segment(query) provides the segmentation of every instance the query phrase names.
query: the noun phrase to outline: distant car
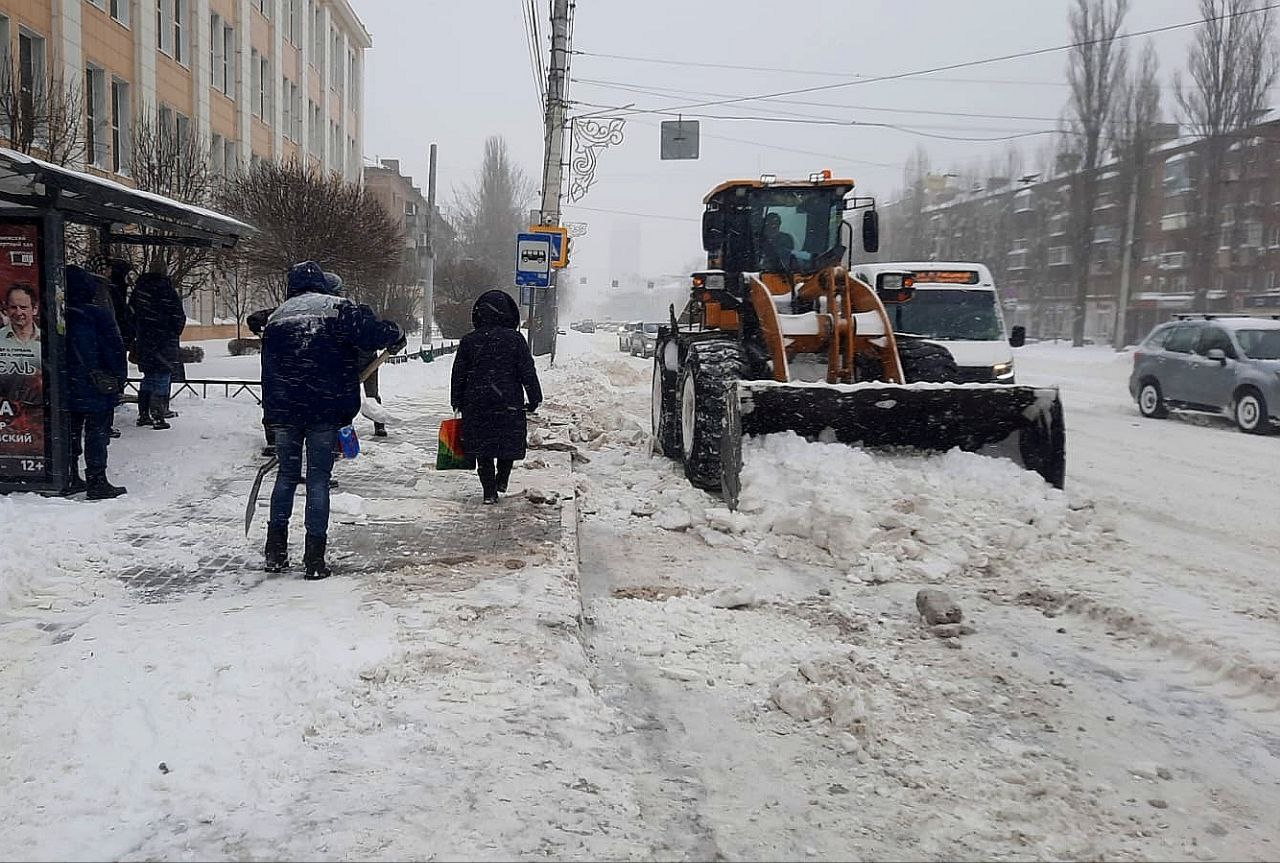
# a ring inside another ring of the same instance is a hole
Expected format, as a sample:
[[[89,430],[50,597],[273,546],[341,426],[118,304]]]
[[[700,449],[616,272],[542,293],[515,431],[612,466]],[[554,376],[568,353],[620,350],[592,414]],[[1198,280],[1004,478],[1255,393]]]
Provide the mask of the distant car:
[[[585,320],[581,322],[580,328],[580,332],[592,334],[596,332],[596,326],[594,321],[590,320]]]
[[[642,328],[644,322],[634,321],[622,325],[618,330],[619,343],[618,347],[618,351],[631,352],[631,342],[632,334]]]
[[[1193,318],[1188,317],[1156,326],[1134,351],[1134,364],[1128,387],[1143,417],[1163,418],[1170,409],[1203,411],[1230,416],[1242,432],[1267,435],[1280,420],[1280,320],[1274,318],[1209,316]]]
[[[656,350],[656,342],[660,323],[643,323],[641,328],[631,332],[630,351],[631,355],[648,359]]]

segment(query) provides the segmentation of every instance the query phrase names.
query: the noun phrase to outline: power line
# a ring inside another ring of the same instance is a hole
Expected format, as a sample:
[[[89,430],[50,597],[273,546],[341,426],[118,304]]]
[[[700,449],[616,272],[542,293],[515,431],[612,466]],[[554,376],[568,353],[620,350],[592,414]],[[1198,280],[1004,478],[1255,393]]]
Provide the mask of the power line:
[[[805,100],[771,99],[762,101],[772,103],[791,104],[816,107],[888,113],[913,114],[980,119],[1020,120],[1025,121],[1057,123],[1059,118],[1022,115],[997,114],[919,109],[893,108],[820,102]],[[723,97],[730,95],[708,91],[679,90],[671,88],[648,89],[620,82],[585,78],[575,78],[574,82],[586,85],[670,98],[676,95],[690,96],[697,95]]]
[[[565,205],[566,209],[571,209],[615,215],[623,215],[642,218],[689,222],[701,222],[700,218],[683,217],[661,214],[640,213],[636,212],[593,207],[570,203]]]
[[[719,100],[696,102],[664,109],[630,109],[629,114],[679,112],[694,109],[838,89],[857,85],[897,80],[1049,54],[1085,47],[1111,41],[1119,41],[1197,26],[1208,21],[1226,20],[1251,14],[1266,12],[1280,8],[1280,3],[1272,3],[1264,6],[1181,23],[1168,25],[1117,35],[1113,37],[1079,41],[1062,45],[1019,52],[982,59],[962,62],[924,69],[872,77],[864,77],[853,80]]]
[[[583,56],[626,61],[685,67],[706,68],[727,70],[764,72],[847,79],[872,77],[857,73],[820,70],[702,62],[626,55],[579,50],[574,52]],[[1070,87],[1070,83],[1063,81],[1053,81],[977,78],[962,78],[939,76],[926,79],[920,83],[948,83],[1023,86]],[[1162,89],[1174,90],[1173,85],[1160,85]]]

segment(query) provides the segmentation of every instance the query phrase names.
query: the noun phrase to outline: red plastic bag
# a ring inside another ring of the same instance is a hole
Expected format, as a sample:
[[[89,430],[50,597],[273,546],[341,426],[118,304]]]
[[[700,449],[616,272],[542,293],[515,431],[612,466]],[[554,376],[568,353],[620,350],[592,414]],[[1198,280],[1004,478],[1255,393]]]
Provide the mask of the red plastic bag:
[[[442,421],[439,428],[436,470],[476,470],[476,463],[474,457],[468,457],[464,450],[462,438],[462,420],[457,418],[451,418]]]

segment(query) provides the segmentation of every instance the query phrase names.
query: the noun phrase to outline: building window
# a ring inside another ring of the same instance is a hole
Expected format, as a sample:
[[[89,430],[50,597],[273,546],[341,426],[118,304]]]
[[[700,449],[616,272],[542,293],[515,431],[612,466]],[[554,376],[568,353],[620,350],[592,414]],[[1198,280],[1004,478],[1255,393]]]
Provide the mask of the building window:
[[[1256,248],[1261,247],[1263,236],[1263,226],[1261,222],[1253,221],[1245,222],[1245,235],[1244,246],[1247,248]]]
[[[240,165],[240,161],[238,147],[236,142],[231,140],[226,140],[224,146],[224,169],[227,174],[239,171]]]
[[[259,83],[257,97],[259,104],[259,115],[266,121],[271,113],[273,105],[271,83],[272,78],[268,57],[260,56],[258,62],[258,77]]]
[[[1280,274],[1274,271],[1270,271],[1267,275],[1267,293],[1275,292],[1280,285]]]
[[[283,137],[293,139],[293,110],[291,88],[291,83],[287,77],[283,77],[281,90],[282,106],[281,128]]]
[[[297,48],[300,44],[302,21],[301,0],[284,0],[285,6],[285,13],[287,17],[285,31],[285,35],[288,41]]]
[[[129,20],[129,0],[109,0],[109,13],[111,17],[123,25],[128,26]]]
[[[210,152],[210,160],[211,172],[216,175],[222,174],[224,169],[224,142],[223,137],[219,134],[213,133],[211,137]]]
[[[1268,233],[1268,246],[1273,249],[1280,248],[1280,225],[1276,225],[1271,227]]]
[[[311,23],[312,33],[312,63],[323,72],[325,47],[324,34],[322,26],[322,10],[319,3],[313,3],[312,19]]]
[[[190,118],[180,113],[176,114],[174,128],[176,139],[180,144],[190,140],[191,130],[191,123]]]
[[[210,14],[209,64],[210,72],[210,86],[219,91],[225,83],[225,75],[220,85],[219,74],[223,68],[221,60],[221,30],[222,26],[220,16],[216,14]]]
[[[342,34],[334,28],[331,32],[331,54],[332,62],[330,66],[331,73],[330,78],[331,87],[341,95],[343,92],[343,76],[345,64],[340,61],[344,54]]]
[[[89,161],[93,166],[105,169],[107,165],[108,155],[107,126],[107,88],[104,70],[93,67],[87,67],[85,77],[86,131],[86,150]]]
[[[130,133],[130,120],[131,116],[129,84],[118,79],[113,79],[111,87],[111,104],[112,170],[118,174],[128,173],[131,146]]]
[[[263,16],[269,19],[271,18],[271,7],[273,0],[253,0],[254,8],[258,10]]]
[[[224,23],[219,15],[213,14],[210,19],[210,53],[211,87],[233,99],[236,80],[235,71],[235,32],[233,27]]]
[[[190,0],[172,0],[172,34],[173,56],[176,61],[186,65],[188,52],[186,44],[187,36],[187,5]]]
[[[263,118],[261,93],[265,83],[262,77],[262,70],[260,62],[260,56],[254,48],[251,52],[251,113],[256,117]]]
[[[19,37],[19,96],[21,104],[21,110],[24,116],[32,116],[36,99],[43,91],[46,72],[46,46],[45,39],[32,33],[24,28],[20,28]]]
[[[353,103],[360,92],[358,73],[358,55],[354,50],[350,50],[348,54],[349,78],[348,84],[352,97]]]

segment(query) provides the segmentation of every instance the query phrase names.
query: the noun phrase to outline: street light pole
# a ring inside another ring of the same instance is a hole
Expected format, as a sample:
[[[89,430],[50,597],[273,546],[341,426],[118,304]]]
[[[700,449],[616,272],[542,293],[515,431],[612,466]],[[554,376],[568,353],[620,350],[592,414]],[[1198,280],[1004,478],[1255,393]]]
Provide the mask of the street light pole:
[[[429,350],[433,347],[434,313],[434,280],[435,260],[434,237],[434,219],[436,195],[436,179],[437,147],[436,143],[431,143],[429,153],[429,166],[426,232],[424,310],[424,323],[423,342]]]

